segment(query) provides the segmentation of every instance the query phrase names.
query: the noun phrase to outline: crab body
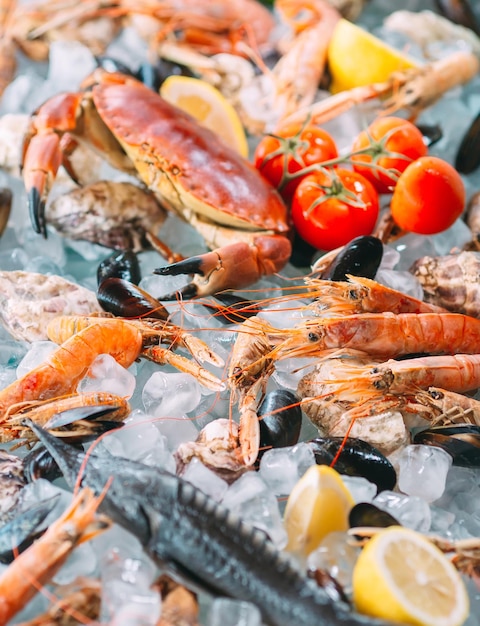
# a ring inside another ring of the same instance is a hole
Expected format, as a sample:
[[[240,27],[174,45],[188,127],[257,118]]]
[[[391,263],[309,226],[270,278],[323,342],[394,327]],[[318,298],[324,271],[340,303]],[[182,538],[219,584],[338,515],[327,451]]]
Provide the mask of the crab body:
[[[168,103],[153,91],[134,79],[98,70],[85,85],[86,90],[77,94],[60,94],[50,99],[33,115],[24,150],[24,178],[29,196],[33,224],[36,231],[46,235],[44,205],[60,163],[75,177],[68,155],[75,142],[86,142],[117,168],[130,173],[135,172],[144,184],[153,191],[162,203],[201,231],[208,246],[216,251],[161,268],[158,273],[199,273],[188,288],[189,295],[204,295],[221,289],[243,287],[263,275],[279,271],[288,260],[291,251],[287,210],[278,193],[249,162],[220,140],[215,133],[201,126],[189,115]]]

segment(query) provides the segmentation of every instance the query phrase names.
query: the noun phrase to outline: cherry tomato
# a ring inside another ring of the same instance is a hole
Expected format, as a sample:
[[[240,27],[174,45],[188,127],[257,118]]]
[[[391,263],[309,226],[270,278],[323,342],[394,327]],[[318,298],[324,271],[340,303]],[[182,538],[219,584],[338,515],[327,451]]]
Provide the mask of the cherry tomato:
[[[393,170],[399,173],[403,172],[411,162],[420,157],[427,155],[428,149],[423,140],[422,134],[416,126],[407,120],[395,117],[380,117],[373,121],[366,131],[362,131],[355,140],[352,147],[353,152],[371,147],[371,151],[364,154],[352,156],[354,170],[366,177],[375,187],[379,193],[390,193],[396,183],[396,179],[375,168],[361,165],[361,163],[370,163],[375,164],[387,170]]]
[[[334,140],[330,134],[321,128],[308,125],[303,128],[299,125],[291,125],[284,128],[276,136],[265,136],[260,142],[255,150],[254,159],[255,166],[270,183],[280,191],[285,200],[290,200],[301,179],[300,176],[288,182],[284,181],[284,173],[296,173],[307,166],[337,158],[338,154],[337,148]]]
[[[447,162],[439,158],[431,156],[427,156],[418,159],[409,165],[399,178],[391,200],[391,213],[394,220],[399,227],[407,231],[425,235],[439,233],[450,227],[462,213],[464,208],[466,195],[462,179],[458,172]]]
[[[300,183],[294,195],[292,203],[292,221],[299,235],[308,243],[318,249],[326,251],[334,249],[347,243],[359,235],[371,235],[379,214],[379,204],[378,195],[372,184],[360,174],[341,168],[315,172],[305,177]]]

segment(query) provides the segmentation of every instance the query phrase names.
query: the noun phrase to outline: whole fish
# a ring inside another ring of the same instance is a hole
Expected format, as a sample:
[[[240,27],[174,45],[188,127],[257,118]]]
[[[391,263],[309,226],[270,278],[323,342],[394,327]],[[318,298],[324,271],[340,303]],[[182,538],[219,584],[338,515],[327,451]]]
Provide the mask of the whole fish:
[[[347,603],[336,601],[324,590],[293,566],[287,555],[279,552],[263,532],[248,524],[188,482],[173,474],[129,460],[116,457],[89,455],[85,461],[85,454],[71,447],[30,422],[29,425],[57,462],[68,484],[73,488],[82,470],[82,484],[99,493],[110,478],[114,477],[101,506],[102,511],[139,538],[150,557],[180,575],[192,585],[213,593],[251,602],[257,605],[265,622],[271,626],[352,626],[388,626],[385,622],[353,612]]]

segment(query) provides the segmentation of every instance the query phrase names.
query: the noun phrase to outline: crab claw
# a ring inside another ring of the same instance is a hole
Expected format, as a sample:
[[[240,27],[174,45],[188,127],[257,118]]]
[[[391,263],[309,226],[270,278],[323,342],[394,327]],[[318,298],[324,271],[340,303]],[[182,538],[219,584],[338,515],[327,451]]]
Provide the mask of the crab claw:
[[[162,296],[162,300],[169,300],[176,299],[179,295],[185,297],[208,296],[227,289],[238,289],[246,287],[255,282],[265,275],[270,275],[280,271],[289,260],[291,253],[291,243],[287,238],[281,235],[259,235],[254,238],[252,243],[240,242],[218,248],[208,253],[186,259],[154,270],[154,274],[165,275],[196,274],[195,278],[182,289],[174,293]]]
[[[46,237],[45,202],[62,160],[62,154],[60,148],[60,140],[57,134],[51,132],[46,134],[40,134],[32,137],[28,144],[28,150],[26,150],[23,166],[23,175],[28,198],[29,212],[32,225],[36,232]]]

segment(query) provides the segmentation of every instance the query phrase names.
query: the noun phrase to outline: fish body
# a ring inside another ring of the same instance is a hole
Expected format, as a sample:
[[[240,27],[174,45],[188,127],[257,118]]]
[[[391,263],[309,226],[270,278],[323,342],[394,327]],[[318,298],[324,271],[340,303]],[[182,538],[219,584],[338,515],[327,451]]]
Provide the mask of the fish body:
[[[332,600],[326,591],[304,576],[292,563],[288,556],[278,551],[264,533],[250,525],[182,478],[158,469],[117,457],[97,456],[91,454],[85,464],[81,485],[100,492],[110,477],[114,477],[100,509],[139,538],[150,557],[188,579],[190,584],[213,593],[251,602],[258,606],[267,625],[272,626],[386,626],[388,623],[357,614],[345,603]],[[73,487],[86,456],[60,441],[32,423],[31,428],[56,460],[68,484]]]

